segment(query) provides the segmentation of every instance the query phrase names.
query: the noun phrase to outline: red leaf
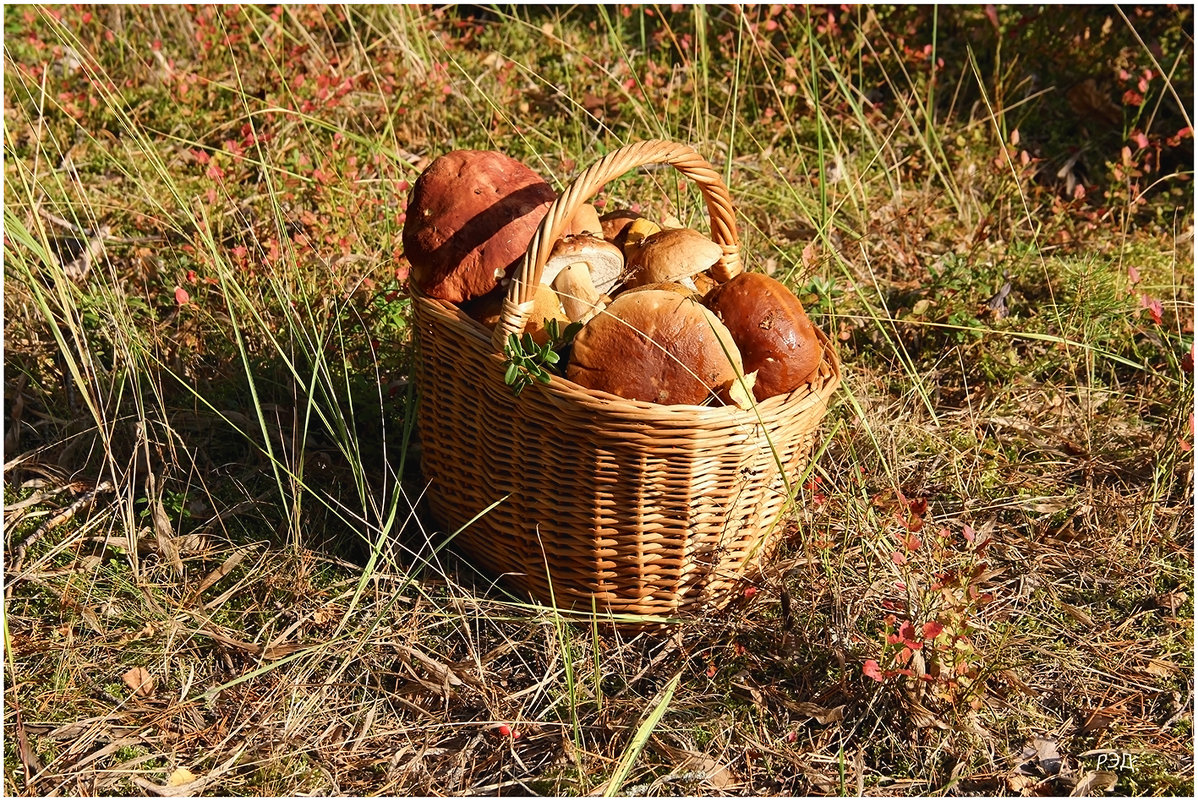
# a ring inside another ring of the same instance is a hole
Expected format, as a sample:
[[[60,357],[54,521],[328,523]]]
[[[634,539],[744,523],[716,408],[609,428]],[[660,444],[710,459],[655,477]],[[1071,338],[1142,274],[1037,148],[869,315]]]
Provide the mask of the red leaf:
[[[931,640],[938,636],[943,630],[943,625],[935,621],[929,621],[922,626],[922,635],[924,639]]]
[[[985,13],[988,19],[997,31],[1000,27],[996,5],[994,4],[986,4],[984,7]]]
[[[1158,325],[1162,324],[1163,305],[1160,300],[1146,295],[1141,295],[1140,304],[1142,308],[1147,308],[1153,321]]]
[[[975,539],[975,533],[971,526],[967,525],[963,529],[963,535],[967,542],[973,543]]]
[[[878,682],[882,682],[884,679],[879,663],[875,660],[869,659],[864,662],[863,671],[864,675]]]
[[[900,552],[896,551],[891,554],[892,561],[897,565],[904,565],[907,563],[907,559],[906,555]]]
[[[176,301],[179,306],[184,306],[188,304],[190,300],[188,292],[181,287],[176,286],[174,293]]]
[[[915,631],[914,627],[910,621],[904,621],[900,626],[898,633],[904,642],[910,642],[915,640]]]

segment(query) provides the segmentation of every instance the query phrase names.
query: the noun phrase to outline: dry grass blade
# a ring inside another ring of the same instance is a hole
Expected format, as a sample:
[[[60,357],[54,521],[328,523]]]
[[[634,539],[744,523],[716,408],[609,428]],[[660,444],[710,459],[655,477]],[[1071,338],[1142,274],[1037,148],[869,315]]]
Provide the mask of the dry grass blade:
[[[621,756],[611,777],[597,794],[606,797],[619,796],[626,780],[634,767],[637,759],[645,747],[656,728],[668,709],[682,677],[681,673],[674,676],[662,691],[660,698],[638,727]]]

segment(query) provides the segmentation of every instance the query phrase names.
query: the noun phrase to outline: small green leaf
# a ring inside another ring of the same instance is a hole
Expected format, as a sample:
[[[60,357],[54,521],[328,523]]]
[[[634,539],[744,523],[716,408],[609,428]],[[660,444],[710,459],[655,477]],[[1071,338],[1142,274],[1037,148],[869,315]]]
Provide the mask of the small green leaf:
[[[505,373],[505,383],[509,385],[514,385],[519,375],[519,366],[514,363],[510,363]]]

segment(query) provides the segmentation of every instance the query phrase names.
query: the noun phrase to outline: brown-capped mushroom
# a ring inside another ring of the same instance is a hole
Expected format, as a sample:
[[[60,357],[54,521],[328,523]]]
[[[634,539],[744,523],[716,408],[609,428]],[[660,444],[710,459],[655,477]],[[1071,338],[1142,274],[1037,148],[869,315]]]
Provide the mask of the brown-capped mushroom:
[[[584,387],[607,392],[627,399],[666,404],[700,404],[727,391],[743,372],[739,353],[728,330],[711,312],[695,300],[663,289],[620,294],[603,312],[587,323],[575,337],[566,375],[568,379]]]
[[[562,237],[555,245],[542,271],[541,284],[549,284],[557,291],[567,315],[573,321],[586,321],[603,307],[624,269],[624,258],[618,247],[597,236],[580,234]]]
[[[543,284],[538,286],[533,299],[533,306],[525,325],[525,332],[529,333],[538,345],[545,345],[549,340],[547,326],[549,320],[556,320],[559,325],[559,330],[563,330],[570,321],[564,311],[559,297],[552,287]],[[499,323],[503,301],[507,294],[507,287],[500,287],[483,296],[463,303],[460,307],[462,311],[489,331]]]
[[[598,237],[603,237],[603,226],[597,210],[593,205],[586,203],[579,207],[570,221],[565,232],[567,234],[588,234]]]
[[[687,297],[697,296],[695,290],[678,282],[665,281],[628,288],[622,290],[621,294],[655,290],[667,291]]]
[[[810,381],[816,373],[822,358],[822,345],[801,303],[787,287],[775,279],[760,273],[742,273],[712,291],[704,301],[729,329],[741,352],[745,369],[758,372],[753,394],[759,401],[775,395],[788,393]]]
[[[632,223],[641,218],[640,214],[630,209],[616,209],[600,216],[601,231],[604,238],[608,241],[622,247],[624,243],[625,232]]]
[[[711,268],[723,254],[722,247],[694,229],[666,229],[647,237],[634,247],[630,247],[626,255],[626,272],[624,282],[628,287],[661,282],[677,282],[695,288],[692,276]]]
[[[624,239],[622,246],[627,260],[629,251],[637,247],[648,237],[658,233],[662,230],[661,226],[647,218],[642,217],[632,222],[624,231]]]
[[[411,265],[411,284],[421,295],[457,303],[487,294],[513,273],[556,194],[550,185],[528,167],[503,153],[491,151],[459,150],[442,155],[429,164],[414,183],[409,198],[402,238],[406,256]]]

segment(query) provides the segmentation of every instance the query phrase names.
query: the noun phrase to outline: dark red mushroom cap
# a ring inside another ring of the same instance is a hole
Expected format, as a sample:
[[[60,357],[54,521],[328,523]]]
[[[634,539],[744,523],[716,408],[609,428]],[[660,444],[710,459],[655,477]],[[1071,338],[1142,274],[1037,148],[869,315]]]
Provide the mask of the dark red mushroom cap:
[[[538,174],[517,160],[496,151],[457,150],[441,156],[430,163],[411,188],[402,238],[406,256],[411,265],[411,284],[422,295],[456,303],[487,294],[516,269],[556,193]]]
[[[777,395],[788,393],[813,379],[822,359],[822,345],[800,301],[784,284],[764,274],[744,272],[712,290],[703,301],[727,327],[740,350],[746,372],[758,372],[754,392],[758,401]]]

